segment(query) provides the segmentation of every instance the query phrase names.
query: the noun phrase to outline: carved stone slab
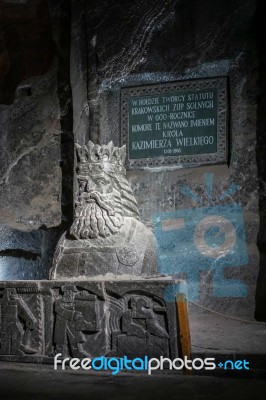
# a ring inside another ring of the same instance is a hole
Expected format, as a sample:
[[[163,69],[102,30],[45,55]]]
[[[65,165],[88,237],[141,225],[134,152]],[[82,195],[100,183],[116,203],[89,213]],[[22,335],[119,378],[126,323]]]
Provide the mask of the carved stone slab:
[[[178,281],[161,278],[147,279],[140,278],[132,281],[119,280],[111,281],[9,281],[0,283],[0,360],[4,360],[28,362],[43,362],[52,363],[54,356],[58,353],[62,353],[64,357],[74,357],[78,358],[104,356],[120,357],[125,355],[132,358],[145,356],[154,357],[163,356],[173,358],[178,356],[176,313],[174,295],[169,297],[169,291],[177,285]]]

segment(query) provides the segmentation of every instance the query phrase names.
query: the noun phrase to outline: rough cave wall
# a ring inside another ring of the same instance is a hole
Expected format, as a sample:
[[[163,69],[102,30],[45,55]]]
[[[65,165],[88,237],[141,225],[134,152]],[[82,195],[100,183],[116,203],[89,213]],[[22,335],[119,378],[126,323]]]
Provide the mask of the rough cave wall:
[[[186,229],[192,230],[185,247],[169,244],[168,256],[172,258],[172,274],[188,279],[189,292],[194,294],[191,299],[213,309],[232,315],[248,318],[254,318],[256,284],[259,268],[259,252],[256,244],[259,224],[258,183],[256,160],[257,65],[258,61],[255,39],[255,20],[256,4],[254,0],[236,1],[212,0],[196,1],[147,1],[141,4],[137,1],[85,1],[78,5],[72,0],[73,19],[72,44],[72,84],[74,105],[76,97],[80,102],[74,116],[74,131],[76,139],[81,143],[88,140],[103,143],[113,140],[116,146],[120,144],[120,95],[122,87],[198,78],[206,78],[224,76],[228,77],[229,101],[229,155],[227,164],[216,166],[169,170],[162,168],[127,172],[140,208],[142,220],[159,235],[154,218],[155,213],[163,215],[168,211],[193,211],[196,217],[202,207],[224,207],[219,215],[230,220],[233,203],[239,205],[239,229],[235,236],[242,235],[242,243],[233,251],[241,256],[225,265],[216,259],[205,263],[198,260],[192,229],[184,223],[184,236]],[[197,202],[185,194],[184,187],[191,189],[201,199]],[[207,189],[208,181],[212,182],[212,195],[208,197]],[[84,57],[82,50],[87,48],[88,58]],[[158,256],[162,258],[159,247]]]

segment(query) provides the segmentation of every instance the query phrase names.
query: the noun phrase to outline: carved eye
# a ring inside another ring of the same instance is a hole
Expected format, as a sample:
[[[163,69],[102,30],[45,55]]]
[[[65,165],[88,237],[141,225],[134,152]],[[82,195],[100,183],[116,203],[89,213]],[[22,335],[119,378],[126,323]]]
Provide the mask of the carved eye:
[[[108,183],[105,178],[99,178],[94,180],[96,184],[100,185],[104,185]]]

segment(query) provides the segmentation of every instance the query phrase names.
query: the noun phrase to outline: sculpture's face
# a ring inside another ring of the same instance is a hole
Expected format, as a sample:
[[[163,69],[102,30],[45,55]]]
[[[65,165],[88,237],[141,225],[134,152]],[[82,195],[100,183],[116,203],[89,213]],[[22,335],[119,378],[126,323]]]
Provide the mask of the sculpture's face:
[[[72,290],[68,290],[64,292],[63,298],[64,302],[72,303],[74,300],[74,295],[75,295],[73,291]]]
[[[15,288],[10,288],[12,289],[8,289],[8,295],[10,300],[15,300],[16,298],[16,293],[17,295],[16,290]]]
[[[102,194],[103,195],[107,195],[113,193],[112,181],[111,177],[104,172],[103,171],[100,173],[92,174],[90,175],[90,179],[87,186],[88,188],[88,192],[97,192]]]
[[[81,205],[80,209],[76,213],[76,217],[71,229],[71,234],[80,239],[94,239],[100,237],[107,237],[118,232],[123,222],[121,195],[119,191],[115,188],[114,180],[111,175],[102,170],[96,168],[90,172],[87,181],[79,179],[79,202]]]
[[[124,221],[124,216],[138,218],[138,211],[136,201],[129,185],[125,178],[126,171],[124,166],[126,154],[126,149],[124,145],[120,148],[114,146],[113,142],[100,146],[99,144],[95,145],[90,140],[87,145],[82,145],[76,144],[77,154],[77,167],[78,191],[75,206],[75,219],[69,233],[78,239],[96,239],[100,237],[104,238],[117,233],[121,227]]]

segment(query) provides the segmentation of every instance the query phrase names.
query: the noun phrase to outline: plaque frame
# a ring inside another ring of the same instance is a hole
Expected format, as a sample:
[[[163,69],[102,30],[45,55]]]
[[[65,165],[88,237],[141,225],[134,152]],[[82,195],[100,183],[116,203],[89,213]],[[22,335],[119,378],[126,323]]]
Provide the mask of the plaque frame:
[[[227,77],[223,76],[221,77],[186,80],[172,82],[168,82],[130,87],[125,87],[121,88],[121,145],[126,144],[127,148],[126,166],[127,170],[136,169],[167,167],[185,168],[213,164],[226,164],[228,161],[228,100]],[[214,89],[212,88],[217,88],[217,152],[213,153],[187,155],[163,156],[148,158],[129,159],[129,133],[128,100],[133,97],[163,95],[170,94],[176,94],[177,91]]]

